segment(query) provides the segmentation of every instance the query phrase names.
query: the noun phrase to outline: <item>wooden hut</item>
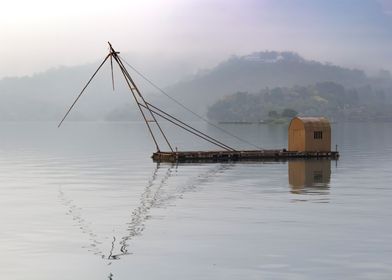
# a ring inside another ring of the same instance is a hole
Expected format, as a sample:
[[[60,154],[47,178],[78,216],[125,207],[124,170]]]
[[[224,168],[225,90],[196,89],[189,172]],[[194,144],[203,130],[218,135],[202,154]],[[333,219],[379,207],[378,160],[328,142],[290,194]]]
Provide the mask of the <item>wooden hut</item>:
[[[307,152],[331,152],[331,129],[329,121],[324,117],[296,117],[291,120],[289,127],[288,134],[288,151]]]

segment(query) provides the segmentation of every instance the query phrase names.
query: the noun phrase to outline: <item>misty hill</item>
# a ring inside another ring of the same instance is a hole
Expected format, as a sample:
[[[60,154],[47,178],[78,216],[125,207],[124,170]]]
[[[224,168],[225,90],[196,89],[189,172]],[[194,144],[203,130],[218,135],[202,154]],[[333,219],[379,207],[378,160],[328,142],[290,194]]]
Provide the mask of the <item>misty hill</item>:
[[[0,79],[0,121],[60,121],[68,108],[99,65],[100,61],[93,63],[79,66],[54,68],[47,71],[30,76],[22,77],[12,77]],[[97,75],[69,116],[69,120],[136,120],[140,119],[133,100],[120,73],[116,70],[115,79],[115,92],[112,91],[110,67],[107,63]],[[138,68],[149,73],[151,78],[161,84],[168,85],[190,72],[189,67],[183,63],[176,61],[170,65],[165,59],[155,60],[154,58],[146,59],[141,57],[127,58]],[[134,78],[148,96],[151,90],[136,74]]]
[[[168,92],[173,96],[187,104],[192,104],[192,108],[201,113],[205,113],[208,107],[219,99],[226,95],[238,92],[251,92],[255,93],[267,87],[291,87],[297,85],[305,85],[314,84],[327,81],[334,82],[348,88],[353,87],[359,87],[371,85],[375,88],[389,89],[392,88],[392,80],[388,71],[382,72],[378,78],[369,78],[363,71],[345,68],[325,63],[307,60],[295,53],[289,52],[280,52],[268,51],[266,52],[259,52],[240,57],[234,56],[218,65],[217,67],[199,74],[188,81],[178,83],[168,88]]]
[[[267,87],[292,87],[296,85],[309,85],[327,81],[334,82],[348,88],[356,88],[370,86],[375,90],[383,90],[389,99],[392,86],[392,80],[389,72],[385,71],[375,78],[368,77],[363,71],[350,69],[323,63],[307,60],[295,53],[289,52],[260,52],[240,57],[234,56],[211,69],[199,72],[194,75],[189,75],[192,71],[186,64],[175,61],[171,63],[153,58],[147,59],[141,57],[127,58],[131,63],[159,85],[172,85],[165,88],[166,92],[199,113],[205,114],[210,106],[223,97],[238,92],[258,93]],[[46,120],[59,121],[67,109],[100,63],[71,67],[60,67],[28,77],[14,78],[5,78],[0,80],[0,120],[21,120],[25,121]],[[120,74],[116,73],[116,90],[114,94],[111,87],[110,66],[106,64],[81,99],[70,116],[69,120],[131,120],[140,119],[134,103]],[[178,115],[182,115],[183,111],[179,107],[158,94],[139,77],[134,74],[134,79],[144,94],[155,103],[162,105],[165,109]],[[175,82],[182,79],[182,82]]]
[[[14,78],[6,78],[0,81],[0,119],[10,121],[21,120],[25,121],[48,120],[61,120],[62,116],[75,98],[94,71],[94,65],[84,65],[86,66],[73,67],[69,68],[63,67],[47,71],[30,77]],[[99,117],[99,112],[104,112],[110,108],[118,106],[127,100],[116,94],[107,94],[112,92],[110,85],[110,79],[100,74],[85,94],[77,105],[74,112],[70,115],[70,119],[79,120],[95,119]]]
[[[295,115],[308,116],[323,115],[333,120],[354,121],[392,121],[392,107],[391,100],[388,100],[384,90],[375,90],[370,86],[365,86],[349,89],[339,84],[332,82],[322,82],[311,85],[303,86],[266,88],[257,93],[238,92],[234,94],[225,96],[209,107],[208,114],[208,118],[215,121],[246,122],[257,122],[264,121],[276,123],[277,122],[285,122]]]

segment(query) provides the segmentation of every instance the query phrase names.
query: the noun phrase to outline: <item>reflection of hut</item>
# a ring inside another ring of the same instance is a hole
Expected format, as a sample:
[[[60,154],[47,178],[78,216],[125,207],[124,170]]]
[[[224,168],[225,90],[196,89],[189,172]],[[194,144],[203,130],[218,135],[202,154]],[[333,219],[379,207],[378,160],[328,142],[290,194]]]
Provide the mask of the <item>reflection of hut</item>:
[[[330,181],[331,173],[331,160],[299,160],[297,161],[289,161],[288,165],[289,171],[289,182],[294,192],[300,192],[305,188],[323,188],[327,187]]]
[[[288,137],[289,141],[288,146],[288,151],[309,152],[331,152],[331,129],[329,121],[323,117],[294,117],[289,126]]]

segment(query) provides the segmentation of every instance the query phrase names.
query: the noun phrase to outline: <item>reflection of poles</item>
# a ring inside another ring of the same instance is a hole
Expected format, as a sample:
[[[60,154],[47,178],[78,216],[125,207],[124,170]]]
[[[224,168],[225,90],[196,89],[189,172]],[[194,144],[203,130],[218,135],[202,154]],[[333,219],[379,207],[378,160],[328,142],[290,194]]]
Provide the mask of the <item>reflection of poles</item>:
[[[108,257],[108,259],[115,259],[113,256],[114,245],[116,240],[115,235],[113,238],[112,244]]]
[[[135,209],[132,213],[131,219],[127,228],[128,234],[121,239],[120,243],[121,247],[120,250],[122,252],[116,255],[112,254],[108,259],[115,259],[119,258],[119,256],[128,254],[127,246],[128,248],[127,242],[134,237],[141,234],[145,228],[145,221],[147,220],[149,211],[156,203],[159,199],[159,193],[162,188],[166,183],[171,176],[174,164],[172,164],[167,170],[165,175],[159,183],[158,187],[153,191],[153,187],[157,178],[158,164],[153,176],[142,195],[141,194],[140,206]],[[113,245],[114,248],[114,242]]]
[[[82,233],[87,235],[89,240],[91,243],[86,248],[90,251],[95,255],[99,255],[104,258],[103,250],[99,249],[102,242],[98,241],[98,236],[92,229],[84,218],[83,218],[79,207],[76,206],[71,199],[67,198],[60,186],[59,191],[59,198],[64,206],[68,207],[67,215],[70,215],[74,221],[78,224],[78,226]]]
[[[232,164],[221,165],[221,164],[214,167],[209,170],[202,176],[199,175],[196,179],[188,182],[184,185],[175,189],[175,193],[173,194],[163,195],[162,191],[168,180],[172,175],[174,166],[177,170],[178,165],[173,164],[167,169],[166,173],[155,190],[153,190],[154,179],[150,181],[144,192],[141,196],[141,201],[140,206],[133,211],[131,220],[128,227],[128,234],[121,239],[120,244],[120,254],[111,254],[110,259],[117,259],[123,255],[128,255],[128,242],[143,232],[145,228],[145,222],[148,218],[148,214],[152,208],[160,206],[168,202],[182,197],[183,194],[191,191],[215,177],[217,173],[225,170],[232,166]]]
[[[195,180],[189,181],[183,185],[175,189],[174,193],[163,195],[163,188],[167,183],[173,172],[173,168],[178,169],[178,164],[171,164],[162,178],[158,183],[160,165],[158,162],[153,173],[140,199],[140,204],[132,213],[127,229],[127,234],[120,239],[113,236],[109,253],[105,256],[101,247],[103,242],[100,242],[98,236],[83,217],[79,207],[76,206],[71,199],[68,199],[61,188],[59,190],[59,197],[63,205],[69,208],[68,212],[74,221],[76,221],[83,234],[87,234],[91,243],[87,248],[96,255],[100,255],[103,259],[114,260],[118,259],[122,256],[129,254],[128,249],[128,242],[143,232],[145,228],[145,223],[149,216],[149,213],[152,208],[157,207],[171,201],[182,197],[184,193],[195,190],[199,186],[207,182],[217,174],[230,168],[233,164],[222,164],[216,165],[201,175],[199,174]],[[115,254],[116,240],[119,240],[120,252]]]
[[[158,173],[160,166],[158,162],[146,188],[141,197],[141,205],[132,212],[132,216],[130,224],[128,227],[129,234],[120,240],[121,250],[121,254],[114,254],[115,245],[116,241],[116,237],[114,235],[111,244],[111,248],[107,257],[99,247],[103,242],[98,242],[98,236],[91,228],[78,210],[80,208],[73,204],[71,199],[67,199],[62,189],[59,189],[59,197],[63,205],[68,207],[69,209],[67,213],[71,215],[73,220],[77,222],[79,227],[83,233],[88,235],[91,243],[88,247],[88,250],[92,252],[96,255],[100,255],[102,258],[106,258],[110,260],[117,259],[122,255],[128,254],[126,247],[127,247],[126,242],[134,236],[141,234],[145,227],[144,223],[147,219],[149,210],[154,206],[159,197],[158,192],[164,186],[171,175],[174,164],[169,167],[165,175],[159,184],[157,189],[154,192],[153,188],[158,178]]]

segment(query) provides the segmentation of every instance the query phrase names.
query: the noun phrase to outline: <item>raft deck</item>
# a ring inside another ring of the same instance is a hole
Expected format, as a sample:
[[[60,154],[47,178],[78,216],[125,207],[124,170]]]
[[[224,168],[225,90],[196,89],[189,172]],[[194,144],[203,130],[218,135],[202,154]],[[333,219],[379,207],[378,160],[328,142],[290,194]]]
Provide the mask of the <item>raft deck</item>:
[[[210,161],[214,162],[225,161],[231,161],[250,160],[254,161],[261,160],[279,160],[315,158],[320,158],[339,159],[339,151],[321,152],[306,152],[288,151],[283,149],[281,150],[254,150],[232,151],[187,151],[165,152],[160,151],[153,153],[152,157],[155,162],[175,162],[198,161]]]

